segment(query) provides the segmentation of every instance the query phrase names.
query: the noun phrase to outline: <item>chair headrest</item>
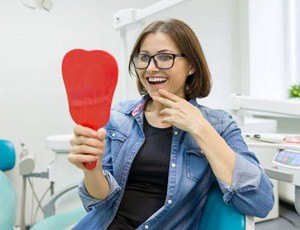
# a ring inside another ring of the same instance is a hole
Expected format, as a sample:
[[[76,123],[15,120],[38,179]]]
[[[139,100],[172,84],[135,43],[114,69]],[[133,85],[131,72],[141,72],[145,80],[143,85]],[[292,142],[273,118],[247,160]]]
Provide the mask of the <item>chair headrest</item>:
[[[15,161],[16,159],[14,146],[11,141],[0,139],[0,170],[4,171],[12,169],[15,165]]]

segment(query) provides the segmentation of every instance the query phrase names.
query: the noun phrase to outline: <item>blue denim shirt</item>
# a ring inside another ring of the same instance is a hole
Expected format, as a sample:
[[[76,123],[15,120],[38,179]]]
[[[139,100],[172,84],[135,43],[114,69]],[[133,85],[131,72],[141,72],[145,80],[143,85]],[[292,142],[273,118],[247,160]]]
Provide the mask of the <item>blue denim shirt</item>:
[[[209,163],[202,150],[190,134],[173,126],[172,146],[171,151],[167,193],[164,205],[137,229],[198,229],[199,221],[207,196],[208,191],[213,183],[217,180],[224,195],[224,202],[234,206],[241,212],[247,215],[262,217],[266,216],[273,206],[274,201],[272,185],[269,179],[261,168],[257,159],[253,153],[249,151],[241,135],[241,131],[229,113],[221,110],[214,110],[198,104],[196,100],[193,99],[189,102],[200,109],[203,115],[224,139],[237,155],[234,169],[233,182],[230,186],[218,180],[213,173]],[[79,193],[84,206],[88,213],[73,229],[89,229],[98,230],[107,228],[115,216],[121,201],[132,162],[144,142],[143,123],[143,113],[145,103],[149,97],[145,96],[139,101],[129,101],[118,104],[112,109],[110,119],[107,125],[106,149],[103,159],[104,172],[110,187],[109,196],[104,200],[98,200],[89,196],[83,184],[79,184]]]

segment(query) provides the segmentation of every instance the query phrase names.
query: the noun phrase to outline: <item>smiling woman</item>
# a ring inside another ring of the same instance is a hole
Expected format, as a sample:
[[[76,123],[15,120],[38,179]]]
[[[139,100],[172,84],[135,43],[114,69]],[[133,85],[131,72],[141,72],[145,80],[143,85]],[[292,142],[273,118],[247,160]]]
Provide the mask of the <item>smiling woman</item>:
[[[194,32],[190,28],[186,28],[184,25],[177,21],[178,25],[173,27],[171,23],[176,23],[170,21],[168,25],[164,24],[159,21],[148,26],[139,36],[133,48],[129,65],[129,73],[134,76],[138,76],[138,74],[142,74],[144,70],[151,65],[151,58],[153,59],[154,65],[157,69],[164,70],[177,71],[171,67],[173,67],[174,63],[182,61],[189,62],[186,70],[184,84],[186,81],[185,91],[187,98],[198,97],[200,98],[205,97],[209,94],[211,87],[211,79],[209,70],[200,44]],[[141,95],[148,93],[141,81],[140,77],[137,77],[137,83],[138,89]],[[137,57],[143,57],[147,55],[146,61],[147,65],[145,64],[140,68],[136,68]],[[185,34],[193,38],[192,40],[183,35]],[[157,37],[154,39],[150,38],[153,36]],[[199,62],[194,62],[194,60],[199,60]],[[152,77],[156,77],[155,72]],[[164,62],[164,66],[160,66],[163,64]],[[182,69],[180,66],[178,69]],[[151,78],[150,74],[148,78]]]
[[[132,55],[132,62],[135,67],[138,65],[139,68],[134,68],[136,69],[137,81],[140,81],[141,85],[144,87],[144,91],[148,93],[151,96],[156,95],[158,89],[164,89],[177,95],[181,97],[185,97],[185,83],[189,72],[193,71],[193,67],[192,64],[185,55],[177,55],[180,51],[176,44],[172,40],[167,33],[151,33],[146,36],[142,40],[139,54]],[[135,58],[140,56],[142,56],[144,61],[142,66],[141,61]],[[163,79],[163,81],[154,81],[158,79]],[[151,83],[155,82],[160,84],[155,84],[155,86]],[[152,58],[155,61],[151,62]],[[149,54],[155,54],[151,56]]]
[[[128,70],[136,77],[139,91],[142,96],[140,100],[121,102],[112,109],[110,118],[106,126],[96,132],[87,127],[75,125],[74,136],[71,140],[72,147],[69,156],[69,161],[84,172],[84,179],[79,188],[80,196],[88,213],[73,229],[139,229],[198,229],[203,209],[206,202],[208,192],[213,184],[217,184],[223,193],[225,203],[230,203],[242,214],[262,217],[267,215],[274,203],[272,184],[260,166],[254,154],[250,152],[241,135],[241,131],[237,124],[227,112],[206,107],[198,103],[196,99],[208,96],[211,88],[211,78],[207,63],[196,35],[186,23],[177,19],[151,22],[142,32],[133,48]],[[94,170],[88,170],[83,167],[83,162],[89,161],[92,154],[100,162]]]

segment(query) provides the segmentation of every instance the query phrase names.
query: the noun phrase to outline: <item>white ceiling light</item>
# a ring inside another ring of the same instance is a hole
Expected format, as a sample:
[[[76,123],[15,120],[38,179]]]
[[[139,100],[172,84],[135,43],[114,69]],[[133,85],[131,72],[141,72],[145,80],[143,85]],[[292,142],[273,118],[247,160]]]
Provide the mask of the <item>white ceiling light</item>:
[[[22,3],[27,7],[33,9],[43,9],[47,11],[50,11],[52,9],[53,5],[52,0],[21,0]]]

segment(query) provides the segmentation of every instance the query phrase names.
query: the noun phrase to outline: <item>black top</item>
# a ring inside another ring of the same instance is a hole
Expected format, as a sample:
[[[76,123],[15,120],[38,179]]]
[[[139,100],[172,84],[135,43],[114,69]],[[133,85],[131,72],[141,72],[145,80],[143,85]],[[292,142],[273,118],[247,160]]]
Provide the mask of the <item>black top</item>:
[[[123,197],[117,213],[112,223],[108,228],[110,230],[135,229],[148,219],[151,215],[164,205],[167,191],[168,177],[170,157],[172,134],[172,127],[168,128],[157,128],[150,125],[144,117],[144,124],[145,142],[135,158],[132,164]]]

